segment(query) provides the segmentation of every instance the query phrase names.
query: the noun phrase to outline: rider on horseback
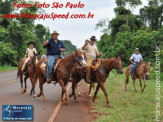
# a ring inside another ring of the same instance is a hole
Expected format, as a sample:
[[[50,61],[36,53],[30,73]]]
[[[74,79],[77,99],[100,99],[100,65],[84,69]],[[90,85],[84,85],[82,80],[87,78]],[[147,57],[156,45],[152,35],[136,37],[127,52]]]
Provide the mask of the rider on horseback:
[[[132,71],[131,74],[132,78],[133,78],[137,65],[138,67],[139,62],[143,60],[142,56],[139,52],[139,48],[136,48],[135,50],[136,52],[131,56],[129,60],[133,65]]]
[[[25,60],[22,67],[22,71],[24,71],[27,64],[30,60],[32,56],[33,57],[35,52],[36,55],[36,49],[34,47],[35,43],[31,41],[28,43],[27,43],[29,46],[30,47],[26,49]],[[26,57],[27,57],[27,58],[26,59]]]
[[[104,54],[103,53],[99,53],[96,45],[95,44],[96,39],[97,40],[95,36],[93,36],[90,38],[90,42],[88,41],[85,42],[85,44],[82,49],[85,51],[87,65],[86,74],[86,82],[91,83],[90,78],[89,80],[90,72],[90,66],[93,64],[91,64],[94,59],[96,59],[96,56],[100,56]]]
[[[43,46],[47,48],[47,58],[48,64],[46,74],[47,83],[51,83],[51,78],[49,77],[52,71],[52,69],[55,63],[55,61],[60,54],[65,51],[65,48],[63,44],[59,39],[58,41],[58,37],[59,33],[57,31],[53,31],[52,35],[51,33],[52,38],[48,40],[46,40],[43,44]]]

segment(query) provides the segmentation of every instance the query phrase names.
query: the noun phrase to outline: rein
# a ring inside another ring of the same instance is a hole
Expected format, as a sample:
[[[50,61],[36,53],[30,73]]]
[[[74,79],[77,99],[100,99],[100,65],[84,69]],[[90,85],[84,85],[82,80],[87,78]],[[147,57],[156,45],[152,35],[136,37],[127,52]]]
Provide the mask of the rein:
[[[108,80],[113,80],[118,74],[118,72],[116,72],[116,74],[115,73],[115,71],[114,73],[111,69],[111,71],[115,74],[115,76],[114,76],[110,79]],[[113,63],[116,63],[116,67],[118,71],[120,68],[118,67],[116,59],[115,58]]]
[[[83,60],[85,60],[85,58],[84,58],[80,60],[79,59],[76,55],[74,51],[74,58],[78,61],[79,65],[81,65]]]

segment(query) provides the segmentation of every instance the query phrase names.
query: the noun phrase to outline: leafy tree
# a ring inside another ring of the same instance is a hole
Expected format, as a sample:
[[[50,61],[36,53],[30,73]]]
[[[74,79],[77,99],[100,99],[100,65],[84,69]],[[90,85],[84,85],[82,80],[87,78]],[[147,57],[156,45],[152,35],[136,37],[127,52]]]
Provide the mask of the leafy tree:
[[[160,4],[162,3],[158,1],[160,0],[149,0],[149,2],[148,6],[146,6],[140,9],[140,13],[141,17],[142,20],[145,24],[150,26],[151,30],[158,30],[160,27],[161,29],[161,27],[163,20],[163,15],[162,17],[163,13],[163,4]]]
[[[16,58],[17,58],[18,53],[15,51],[13,51],[13,48],[11,43],[8,43],[0,42],[0,57],[1,61],[0,59],[0,65],[9,64],[16,66],[17,62]]]

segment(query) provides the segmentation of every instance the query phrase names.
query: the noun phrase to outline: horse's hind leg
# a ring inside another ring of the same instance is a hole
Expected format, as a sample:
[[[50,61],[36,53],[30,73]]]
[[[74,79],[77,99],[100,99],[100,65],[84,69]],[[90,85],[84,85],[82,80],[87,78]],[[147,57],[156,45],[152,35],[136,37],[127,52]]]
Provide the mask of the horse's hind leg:
[[[23,94],[24,93],[23,84],[23,75],[21,73],[20,77],[21,89],[21,93]]]
[[[96,87],[96,90],[93,97],[93,101],[94,103],[98,92],[100,88],[99,82]]]
[[[133,84],[135,92],[137,92],[135,84],[136,79],[134,79],[133,82]]]
[[[88,96],[91,96],[90,92],[91,93],[92,86],[93,88],[93,83],[91,83],[89,87]]]
[[[25,85],[24,92],[26,92],[27,87],[26,80],[29,78],[26,76],[25,75],[24,80]]]
[[[126,75],[125,86],[125,91],[127,91],[127,86],[129,81],[129,77],[130,76]]]

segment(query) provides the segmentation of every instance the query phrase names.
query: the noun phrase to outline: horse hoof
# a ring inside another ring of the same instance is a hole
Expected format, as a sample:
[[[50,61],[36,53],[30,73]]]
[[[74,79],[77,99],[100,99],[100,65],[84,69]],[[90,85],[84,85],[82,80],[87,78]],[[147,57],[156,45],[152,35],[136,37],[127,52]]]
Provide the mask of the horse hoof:
[[[63,102],[66,104],[64,105],[68,105],[68,101]]]
[[[137,90],[134,91],[137,92]]]
[[[73,95],[71,94],[69,95],[70,99]]]
[[[88,96],[91,97],[93,95],[89,94]]]
[[[41,95],[42,94],[38,94],[37,97],[40,97]]]
[[[111,105],[108,104],[107,107],[110,108],[111,108]]]
[[[26,92],[26,89],[24,89],[24,92]]]
[[[80,101],[77,99],[74,101],[78,103]]]
[[[37,95],[35,94],[32,95],[34,96],[32,97],[37,98]]]
[[[46,98],[42,98],[44,102],[46,102]]]

